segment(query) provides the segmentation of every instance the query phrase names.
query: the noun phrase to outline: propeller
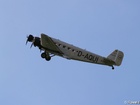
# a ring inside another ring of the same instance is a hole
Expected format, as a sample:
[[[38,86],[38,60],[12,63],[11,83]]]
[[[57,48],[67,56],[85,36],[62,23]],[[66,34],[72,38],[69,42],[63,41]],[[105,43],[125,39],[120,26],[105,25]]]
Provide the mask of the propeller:
[[[33,35],[29,35],[28,37],[27,35],[26,46],[28,42],[32,42],[34,40],[34,36]]]
[[[31,46],[30,47],[31,49],[34,44],[35,48],[37,46],[40,50],[41,52],[41,48],[40,39],[39,37],[34,37],[34,36],[30,34],[28,37],[27,35],[26,46],[28,42],[32,42]]]

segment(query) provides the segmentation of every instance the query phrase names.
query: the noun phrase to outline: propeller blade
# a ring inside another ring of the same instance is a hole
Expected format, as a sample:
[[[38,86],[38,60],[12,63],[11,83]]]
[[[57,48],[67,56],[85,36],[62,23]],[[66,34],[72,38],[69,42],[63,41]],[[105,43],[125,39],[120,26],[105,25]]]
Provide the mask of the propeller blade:
[[[26,41],[26,46],[28,42],[29,41]]]
[[[26,46],[28,42],[28,37],[27,35]]]
[[[31,49],[34,43],[32,43],[30,47]]]
[[[32,42],[34,38],[34,36],[33,35],[29,35],[28,37],[27,35],[26,46],[28,42]]]

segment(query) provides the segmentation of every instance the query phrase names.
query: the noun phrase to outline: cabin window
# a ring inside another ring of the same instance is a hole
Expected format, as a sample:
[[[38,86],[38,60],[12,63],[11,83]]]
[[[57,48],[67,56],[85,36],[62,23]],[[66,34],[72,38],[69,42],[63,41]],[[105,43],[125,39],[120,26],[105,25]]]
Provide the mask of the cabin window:
[[[66,46],[63,46],[64,49]]]

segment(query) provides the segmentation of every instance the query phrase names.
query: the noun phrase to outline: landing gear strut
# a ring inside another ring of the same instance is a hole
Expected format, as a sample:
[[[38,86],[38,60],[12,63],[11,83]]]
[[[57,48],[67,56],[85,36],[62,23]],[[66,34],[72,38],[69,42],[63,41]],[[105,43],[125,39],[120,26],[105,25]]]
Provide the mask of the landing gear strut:
[[[41,57],[44,59],[46,59],[46,61],[50,61],[51,59],[50,55],[48,54],[50,53],[45,53],[45,52],[41,54]]]

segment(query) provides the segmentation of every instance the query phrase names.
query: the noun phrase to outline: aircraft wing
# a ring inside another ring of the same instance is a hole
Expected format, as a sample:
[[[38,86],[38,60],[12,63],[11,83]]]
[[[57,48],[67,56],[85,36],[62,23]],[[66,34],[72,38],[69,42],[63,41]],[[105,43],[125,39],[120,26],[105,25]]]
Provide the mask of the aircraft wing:
[[[48,36],[44,34],[41,34],[41,44],[45,50],[49,51],[53,53],[58,53],[56,54],[62,55],[63,53],[62,52],[55,43],[52,39],[53,38],[51,38]]]

